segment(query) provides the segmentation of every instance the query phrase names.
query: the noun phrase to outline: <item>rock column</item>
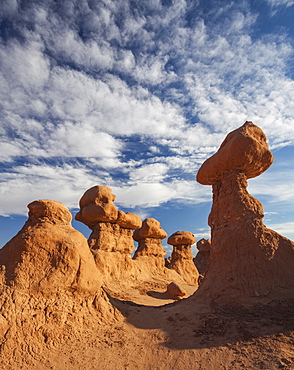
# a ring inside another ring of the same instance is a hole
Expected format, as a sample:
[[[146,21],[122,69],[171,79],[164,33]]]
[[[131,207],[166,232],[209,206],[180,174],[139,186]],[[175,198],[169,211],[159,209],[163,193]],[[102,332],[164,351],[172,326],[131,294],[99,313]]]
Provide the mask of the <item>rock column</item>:
[[[171,262],[168,268],[175,270],[186,282],[188,284],[198,285],[198,281],[199,275],[198,271],[193,261],[193,255],[191,250],[191,246],[195,243],[195,239],[194,235],[190,232],[186,231],[178,231],[170,236],[168,239],[168,244],[173,245],[173,250],[171,258]]]
[[[275,232],[265,227],[262,221],[263,217],[263,209],[262,204],[247,192],[247,179],[258,176],[272,164],[273,158],[266,142],[266,138],[262,130],[250,122],[246,122],[243,126],[229,134],[216,154],[204,162],[197,175],[197,181],[203,184],[211,184],[213,188],[213,203],[208,223],[211,227],[211,250],[209,266],[197,295],[224,302],[248,301],[248,297],[266,297],[270,299],[277,297],[292,297],[294,292],[294,243]]]

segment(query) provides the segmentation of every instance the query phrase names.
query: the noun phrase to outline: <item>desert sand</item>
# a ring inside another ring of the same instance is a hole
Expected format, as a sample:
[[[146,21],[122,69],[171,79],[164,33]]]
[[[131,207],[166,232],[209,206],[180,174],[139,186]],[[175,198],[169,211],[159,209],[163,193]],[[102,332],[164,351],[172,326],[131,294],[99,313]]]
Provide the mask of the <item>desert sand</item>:
[[[211,228],[211,240],[198,241],[199,257],[193,258],[190,248],[195,240],[190,231],[177,231],[168,238],[174,249],[171,261],[166,263],[162,240],[167,236],[159,221],[151,218],[142,221],[137,215],[118,210],[114,204],[115,196],[109,187],[97,185],[86,191],[80,201],[80,210],[76,218],[92,230],[89,240],[71,226],[71,213],[63,204],[50,200],[37,200],[29,204],[28,220],[18,234],[0,250],[0,364],[2,369],[99,369],[119,370],[124,369],[200,369],[204,370],[255,369],[294,369],[294,242],[267,228],[263,223],[263,206],[247,192],[247,179],[261,175],[273,162],[273,157],[268,147],[264,133],[250,121],[229,134],[216,154],[203,163],[197,174],[197,181],[213,187],[213,203],[208,222]],[[139,242],[133,258],[134,240]]]

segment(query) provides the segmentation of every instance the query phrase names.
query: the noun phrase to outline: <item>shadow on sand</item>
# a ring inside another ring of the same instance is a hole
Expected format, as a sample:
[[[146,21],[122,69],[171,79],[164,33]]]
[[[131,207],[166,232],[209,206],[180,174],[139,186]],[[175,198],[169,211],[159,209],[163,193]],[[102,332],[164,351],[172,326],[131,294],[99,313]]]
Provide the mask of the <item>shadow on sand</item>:
[[[149,330],[160,329],[166,333],[166,342],[159,343],[167,348],[180,350],[186,349],[209,348],[223,346],[230,346],[242,342],[252,343],[266,336],[272,335],[278,341],[281,336],[288,336],[294,345],[294,326],[294,298],[281,301],[275,300],[267,304],[261,303],[257,303],[250,307],[246,307],[238,305],[227,305],[221,306],[211,302],[210,303],[197,300],[197,295],[196,294],[186,299],[159,307],[147,306],[139,305],[133,302],[120,300],[109,296],[110,301],[125,317],[127,322],[137,328]],[[164,299],[160,294],[157,299]]]

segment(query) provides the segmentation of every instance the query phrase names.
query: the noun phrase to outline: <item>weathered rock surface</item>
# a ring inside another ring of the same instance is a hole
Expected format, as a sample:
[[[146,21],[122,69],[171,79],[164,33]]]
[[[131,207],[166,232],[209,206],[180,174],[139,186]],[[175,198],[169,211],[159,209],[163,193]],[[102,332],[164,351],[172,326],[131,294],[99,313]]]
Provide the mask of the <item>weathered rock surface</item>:
[[[118,211],[118,217],[116,221],[117,224],[123,228],[127,229],[134,230],[138,229],[142,227],[142,222],[141,218],[137,215],[133,213],[128,212],[126,213],[122,211]]]
[[[65,206],[58,202],[47,200],[40,200],[29,203],[29,218],[20,232],[5,245],[0,251],[0,265],[5,266],[5,277],[7,284],[30,294],[40,293],[47,296],[65,291],[70,292],[77,292],[81,294],[95,294],[100,290],[101,282],[101,277],[95,265],[94,259],[89,249],[86,238],[71,226],[71,214]]]
[[[134,240],[138,242],[138,247],[135,253],[134,258],[142,256],[150,256],[157,257],[161,259],[164,266],[164,258],[163,258],[166,253],[162,246],[162,239],[167,238],[167,233],[162,229],[159,221],[153,218],[148,218],[143,221],[141,228],[134,231],[133,236]]]
[[[80,211],[76,214],[76,219],[86,224],[92,231],[91,235],[89,236],[88,243],[95,260],[96,265],[101,273],[104,283],[107,284],[115,279],[128,278],[133,275],[133,263],[130,255],[134,250],[133,230],[142,227],[142,222],[139,216],[133,213],[126,213],[122,211],[118,211],[116,207],[113,203],[116,197],[108,187],[97,185],[86,191],[80,200]]]
[[[140,285],[140,290],[145,294],[152,287],[159,289],[165,287],[167,282],[173,280],[180,283],[184,283],[184,280],[174,271],[168,270],[164,265],[164,256],[166,252],[163,248],[161,239],[167,236],[166,232],[162,229],[159,222],[154,219],[146,219],[143,224],[140,217],[134,213],[118,211],[113,202],[116,197],[112,192],[110,188],[103,186],[95,186],[85,192],[80,201],[80,211],[75,218],[85,224],[93,231],[89,237],[88,242],[91,251],[94,257],[95,263],[100,272],[104,287],[110,292],[116,296],[133,297],[138,295],[137,290],[132,287]],[[134,235],[138,235],[139,245],[135,254],[135,259],[132,259],[131,254],[134,250],[133,230],[135,230]]]
[[[195,243],[196,240],[194,234],[188,231],[178,231],[169,236],[167,243],[174,246],[177,245],[190,245],[190,246]]]
[[[171,257],[171,261],[168,268],[175,270],[178,274],[182,276],[185,281],[189,284],[197,285],[198,283],[199,273],[193,261],[193,255],[191,251],[191,245],[195,243],[195,239],[194,235],[190,232],[186,231],[177,231],[168,238],[168,243],[173,245],[173,251]]]
[[[248,299],[250,297],[267,297],[271,299],[276,296],[294,297],[294,243],[275,232],[265,227],[262,221],[263,215],[263,208],[260,202],[250,195],[247,190],[247,178],[256,176],[266,170],[272,162],[272,156],[267,147],[265,136],[259,128],[250,122],[246,122],[241,128],[228,135],[218,152],[204,163],[198,172],[197,179],[202,183],[213,183],[213,203],[208,222],[211,227],[211,248],[209,265],[202,283],[197,293],[198,297],[206,297],[223,301]]]
[[[255,177],[259,175],[269,168],[273,162],[273,157],[269,149],[266,141],[266,137],[262,130],[251,122],[247,121],[244,125],[228,134],[217,152],[203,163],[197,174],[197,181],[204,185],[213,185],[216,181],[221,180],[224,174],[235,170],[243,172],[247,179]]]
[[[141,228],[136,230],[135,231],[133,235],[134,240],[139,241],[145,238],[152,238],[161,240],[167,237],[167,234],[162,228],[159,221],[153,218],[146,218],[143,222]]]
[[[118,217],[118,211],[116,207],[113,203],[116,197],[112,192],[111,188],[104,186],[99,186],[97,185],[87,190],[81,198],[79,203],[80,207],[80,211],[76,215],[76,220],[84,223],[90,228],[94,227],[95,223],[100,221],[107,222],[115,222]]]
[[[203,238],[198,241],[196,245],[199,251],[193,260],[198,270],[201,275],[204,275],[205,272],[209,261],[211,245],[211,241],[209,239],[205,239]]]

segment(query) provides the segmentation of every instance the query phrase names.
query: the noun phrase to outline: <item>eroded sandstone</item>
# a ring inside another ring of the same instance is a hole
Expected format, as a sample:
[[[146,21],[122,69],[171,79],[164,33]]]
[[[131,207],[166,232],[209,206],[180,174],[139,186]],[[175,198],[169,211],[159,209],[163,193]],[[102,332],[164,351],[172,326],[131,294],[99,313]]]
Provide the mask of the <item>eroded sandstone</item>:
[[[197,175],[197,179],[201,184],[213,184],[213,202],[208,222],[211,227],[211,248],[209,265],[202,283],[198,291],[198,296],[206,297],[222,301],[231,300],[245,300],[251,297],[267,297],[272,298],[276,296],[293,297],[294,279],[294,243],[265,226],[262,220],[264,215],[262,204],[247,192],[247,178],[258,176],[270,166],[273,161],[273,157],[268,148],[264,133],[251,122],[246,122],[243,126],[229,134],[216,154],[204,162]]]

